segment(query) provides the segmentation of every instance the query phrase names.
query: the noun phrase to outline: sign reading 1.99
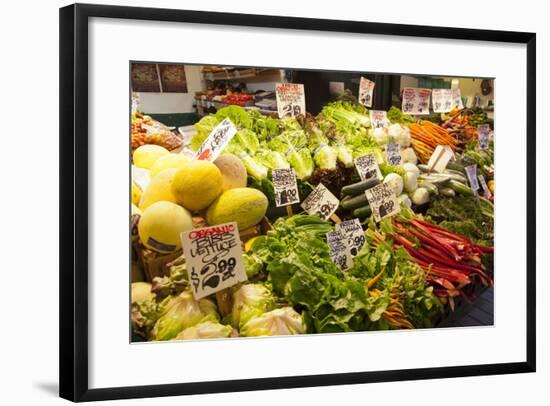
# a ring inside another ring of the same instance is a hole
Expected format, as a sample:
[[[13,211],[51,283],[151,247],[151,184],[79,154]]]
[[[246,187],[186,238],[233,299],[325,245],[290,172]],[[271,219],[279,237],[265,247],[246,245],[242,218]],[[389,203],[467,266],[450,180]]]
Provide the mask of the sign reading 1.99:
[[[272,169],[272,179],[275,195],[275,202],[277,207],[285,206],[294,204],[300,202],[295,172],[293,168],[286,168],[282,169]]]

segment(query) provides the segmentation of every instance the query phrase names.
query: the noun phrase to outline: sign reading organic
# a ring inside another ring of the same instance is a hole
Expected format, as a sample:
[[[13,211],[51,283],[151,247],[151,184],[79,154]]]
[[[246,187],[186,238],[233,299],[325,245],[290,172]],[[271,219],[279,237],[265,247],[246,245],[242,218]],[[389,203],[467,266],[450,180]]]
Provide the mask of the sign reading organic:
[[[369,153],[369,154],[358,157],[355,161],[355,165],[360,177],[362,181],[376,178],[381,179],[382,175],[375,157],[373,153]]]
[[[200,160],[214,161],[238,131],[230,120],[226,118],[214,128],[198,150],[194,158]]]
[[[278,113],[280,118],[289,116],[292,117],[306,113],[304,84],[286,83],[277,83],[275,88]]]
[[[241,243],[237,223],[233,222],[219,225],[197,229],[181,233],[181,237],[183,252],[185,258],[189,281],[193,291],[194,296],[197,300],[239,283],[247,280],[247,276],[243,265]]]
[[[386,183],[382,183],[365,191],[366,196],[375,218],[377,222],[381,221],[383,218],[395,215],[395,214],[399,213],[399,206],[397,198],[394,191],[390,185]]]
[[[326,220],[332,216],[338,207],[339,201],[321,182],[316,187],[301,204],[302,208],[310,215],[317,215],[323,219]]]
[[[369,80],[361,76],[359,90],[359,98],[358,96],[359,103],[367,107],[371,107],[372,105],[374,86],[375,88],[375,82]]]
[[[415,115],[425,115],[429,114],[429,103],[431,91],[430,89],[416,88],[404,88],[402,96],[402,109],[403,113]]]
[[[295,172],[293,168],[283,169],[272,169],[272,178],[275,194],[275,202],[277,207],[285,206],[297,203],[299,203],[299,196]]]

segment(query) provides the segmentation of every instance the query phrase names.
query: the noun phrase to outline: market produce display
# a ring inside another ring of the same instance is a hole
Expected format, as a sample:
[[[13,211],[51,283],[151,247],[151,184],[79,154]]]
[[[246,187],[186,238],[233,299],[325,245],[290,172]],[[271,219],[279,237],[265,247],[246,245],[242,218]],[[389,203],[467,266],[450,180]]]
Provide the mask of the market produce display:
[[[368,109],[356,103],[339,101],[327,104],[319,114],[277,119],[232,104],[200,119],[195,125],[197,133],[181,153],[173,153],[164,145],[151,141],[135,148],[132,158],[133,166],[146,175],[147,183],[134,178],[131,187],[133,240],[131,255],[144,276],[131,280],[132,332],[143,340],[154,341],[306,334],[436,327],[446,307],[452,310],[462,301],[473,302],[482,290],[493,285],[494,156],[492,140],[486,149],[480,150],[475,135],[461,133],[462,119],[466,129],[487,121],[480,114],[464,110],[442,115],[439,123],[416,119],[393,107],[387,112],[388,125],[372,128]],[[220,251],[197,243],[191,255],[216,257],[201,273],[211,272],[210,266],[216,268],[220,278],[232,279],[240,265],[247,277],[197,299],[199,277],[181,249],[196,236],[207,237]],[[195,156],[220,123],[228,118],[236,130],[212,162]],[[338,203],[332,207],[320,197],[319,208],[306,212],[301,204],[321,183]],[[455,156],[438,171],[427,164],[438,146],[448,146]],[[282,179],[285,196],[297,198],[288,204],[281,203],[279,185],[273,181],[273,173],[286,168]],[[224,259],[223,254],[237,247],[240,258]],[[237,232],[237,243],[229,239]]]

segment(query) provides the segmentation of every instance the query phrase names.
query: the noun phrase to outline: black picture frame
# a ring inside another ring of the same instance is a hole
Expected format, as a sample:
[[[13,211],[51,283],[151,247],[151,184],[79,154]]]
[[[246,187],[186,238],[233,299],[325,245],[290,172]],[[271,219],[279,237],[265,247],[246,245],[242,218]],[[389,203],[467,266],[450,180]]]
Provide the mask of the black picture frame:
[[[227,392],[396,381],[534,372],[536,368],[536,172],[535,154],[536,120],[536,33],[531,33],[378,23],[257,15],[83,4],[74,4],[60,9],[60,245],[60,396],[73,402]],[[333,374],[302,376],[286,376],[254,379],[90,389],[88,383],[88,132],[88,20],[92,17],[144,20],[268,28],[277,28],[451,39],[525,44],[527,49],[527,68],[525,73],[527,82],[527,181],[527,230],[526,286],[527,290],[526,357],[524,362]]]

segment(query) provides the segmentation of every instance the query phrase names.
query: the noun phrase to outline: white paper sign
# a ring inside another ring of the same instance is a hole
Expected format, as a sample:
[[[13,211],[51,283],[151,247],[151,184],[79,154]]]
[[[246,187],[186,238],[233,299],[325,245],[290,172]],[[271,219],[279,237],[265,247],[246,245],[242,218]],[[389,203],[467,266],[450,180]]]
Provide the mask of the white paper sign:
[[[382,178],[382,175],[375,157],[373,153],[372,153],[358,157],[355,161],[355,165],[360,177],[362,181],[375,178],[380,179]]]
[[[338,224],[336,224],[335,229],[344,235],[346,239],[346,243],[349,249],[351,256],[353,257],[357,255],[363,246],[366,240],[364,231],[362,227],[359,219],[351,219],[342,222]]]
[[[451,89],[451,93],[452,103],[453,108],[463,109],[464,108],[462,100],[461,93],[460,89],[456,88],[457,89]]]
[[[214,161],[219,155],[233,137],[237,133],[237,129],[231,121],[227,118],[215,127],[203,143],[195,155],[195,159],[201,160]]]
[[[489,190],[488,186],[484,177],[481,174],[477,176],[481,184],[482,188],[484,192],[485,197],[489,199],[492,195],[491,191]]]
[[[450,146],[446,145],[438,145],[432,154],[428,162],[428,166],[430,171],[435,171],[440,173],[445,170],[450,160],[454,159],[454,153]]]
[[[306,111],[304,87],[304,84],[284,83],[277,83],[275,87],[278,113],[279,117],[294,117],[301,114],[305,115]]]
[[[326,234],[327,242],[329,246],[330,252],[330,256],[333,262],[342,270],[347,270],[353,266],[353,258],[350,251],[348,244],[346,242],[346,237],[339,231],[331,231]]]
[[[149,170],[132,165],[131,170],[132,179],[142,191],[145,191],[150,182],[150,174]]]
[[[431,100],[432,98],[432,107],[434,112],[439,113],[445,113],[451,111],[453,107],[453,101],[451,89],[432,89]]]
[[[478,145],[480,150],[487,150],[488,148],[489,142],[490,126],[487,124],[482,124],[477,126],[478,132]]]
[[[401,158],[400,148],[399,144],[393,143],[388,143],[386,146],[386,158],[389,164],[396,166],[400,165],[402,157]]]
[[[358,99],[359,103],[367,107],[371,107],[373,99],[373,93],[375,85],[375,82],[369,80],[361,76],[359,88],[359,95]]]
[[[293,168],[286,168],[282,169],[272,169],[272,180],[274,188],[276,206],[279,207],[299,203],[299,196],[295,172]]]
[[[456,108],[462,109],[463,105],[461,96],[460,89],[432,89],[431,97],[432,99],[432,107],[434,112],[439,113],[446,113]]]
[[[397,198],[393,189],[388,183],[382,183],[365,191],[366,196],[373,213],[376,221],[379,222],[386,217],[392,216],[399,213],[400,207]]]
[[[403,88],[402,105],[402,109],[403,113],[417,115],[425,115],[429,114],[429,103],[431,91],[430,89],[414,88]]]
[[[372,128],[386,127],[390,124],[387,118],[387,112],[382,110],[370,110],[369,113]]]
[[[473,165],[467,166],[464,168],[466,172],[470,185],[471,189],[475,192],[479,189],[479,185],[477,177],[477,165],[475,164]]]
[[[310,215],[317,215],[326,221],[335,212],[339,205],[339,201],[321,182],[308,196],[301,204],[302,208]]]
[[[181,233],[181,237],[183,252],[185,258],[189,281],[194,295],[197,300],[234,285],[248,280],[243,263],[241,243],[237,223],[232,222],[219,225],[197,229]]]

